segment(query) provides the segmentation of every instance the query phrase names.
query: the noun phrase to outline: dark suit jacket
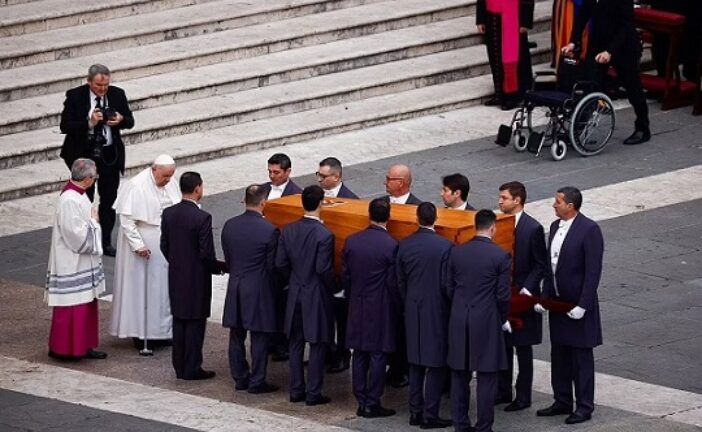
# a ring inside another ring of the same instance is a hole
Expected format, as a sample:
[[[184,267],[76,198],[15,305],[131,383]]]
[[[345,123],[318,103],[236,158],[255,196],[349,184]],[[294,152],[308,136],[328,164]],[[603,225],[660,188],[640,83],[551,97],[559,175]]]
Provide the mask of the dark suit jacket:
[[[431,230],[420,227],[415,233],[400,241],[397,256],[397,265],[398,285],[404,304],[404,313],[407,347],[407,358],[409,363],[429,367],[442,367],[446,365],[446,359],[448,340],[447,331],[450,303],[446,293],[446,280],[449,255],[452,245],[450,241]]]
[[[541,283],[547,262],[547,256],[544,231],[540,223],[526,213],[522,213],[518,224],[515,230],[515,248],[513,278],[513,284],[517,289],[526,288],[535,296],[541,296]],[[542,340],[542,315],[531,309],[520,316],[523,321],[523,329],[515,330],[511,336],[513,345],[520,346],[540,344]]]
[[[533,0],[519,0],[519,26],[531,29],[533,26],[533,20],[535,1]],[[480,25],[486,23],[487,17],[486,0],[478,0],[476,7],[476,24]]]
[[[359,198],[356,194],[346,187],[346,185],[342,183],[342,185],[337,195],[338,198],[342,198],[359,199]]]
[[[590,23],[592,29],[589,33],[588,51],[592,57],[605,50],[612,54],[613,61],[623,58],[639,57],[641,53],[640,44],[640,39],[633,23],[633,0],[584,0],[580,12],[576,17],[570,40],[578,46],[584,27]]]
[[[214,247],[212,229],[212,218],[210,214],[202,210],[193,202],[183,199],[181,202],[164,210],[162,216],[160,248],[169,265],[168,269],[169,281],[169,294],[171,311],[174,317],[182,319],[204,319],[210,316],[212,285],[211,274],[219,272]]]
[[[555,275],[559,295],[558,297],[553,283],[554,278],[549,259],[544,278],[544,296],[558,299],[577,304],[587,311],[582,319],[575,321],[565,314],[549,313],[550,335],[551,343],[581,348],[592,348],[602,344],[602,334],[597,290],[601,276],[604,246],[602,233],[597,223],[580,213],[575,218],[564,240],[560,253]],[[550,257],[551,244],[560,222],[556,220],[551,224],[548,244]]]
[[[451,299],[451,310],[449,324],[448,366],[455,370],[466,370],[482,372],[494,372],[508,368],[502,326],[507,319],[510,299],[510,276],[511,262],[510,255],[494,243],[488,238],[476,236],[472,241],[455,247],[451,250],[449,262],[448,294]]]
[[[302,194],[302,189],[291,180],[289,180],[283,192],[282,196],[286,196],[298,194]],[[270,192],[271,182],[267,182],[262,185],[266,191],[266,197]]]
[[[91,105],[89,84],[85,84],[67,91],[60,122],[60,130],[66,136],[59,156],[70,166],[77,159],[83,157],[89,157],[90,153],[88,143],[89,128],[88,123],[88,115]],[[134,118],[128,104],[127,98],[124,91],[120,87],[109,86],[106,97],[108,104],[124,117],[123,121],[117,126],[111,128],[113,143],[117,152],[117,167],[123,174],[125,165],[125,150],[120,131],[124,129],[131,129],[134,125]]]
[[[422,203],[423,201],[415,196],[414,194],[410,193],[406,202],[405,203],[405,204],[410,205],[418,205]],[[388,195],[386,195],[387,198],[391,197]]]
[[[242,214],[231,219],[226,222],[221,233],[222,247],[229,273],[229,279],[222,323],[224,327],[239,328],[259,332],[275,332],[277,323],[275,312],[275,255],[280,231],[259,213],[247,210]]]
[[[332,304],[333,293],[336,288],[333,262],[334,256],[334,234],[317,220],[304,217],[298,221],[286,226],[281,234],[276,255],[276,266],[288,281],[289,288],[285,316],[284,329],[289,337],[297,302],[301,307],[304,337],[306,341],[312,343],[333,343],[333,326],[334,320]]]
[[[396,328],[400,303],[399,294],[397,290],[395,264],[397,243],[385,229],[372,225],[366,229],[348,237],[344,245],[342,267],[342,281],[349,302],[346,347],[371,352],[394,352],[396,345]]]

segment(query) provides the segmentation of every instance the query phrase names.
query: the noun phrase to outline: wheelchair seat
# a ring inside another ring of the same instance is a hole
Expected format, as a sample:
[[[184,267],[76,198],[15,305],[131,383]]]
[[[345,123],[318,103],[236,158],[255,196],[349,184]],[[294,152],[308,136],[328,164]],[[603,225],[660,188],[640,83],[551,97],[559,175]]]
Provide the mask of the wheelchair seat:
[[[571,94],[555,90],[538,90],[532,91],[530,90],[525,92],[525,102],[540,106],[546,106],[550,108],[555,108],[563,106],[566,100],[571,99]]]

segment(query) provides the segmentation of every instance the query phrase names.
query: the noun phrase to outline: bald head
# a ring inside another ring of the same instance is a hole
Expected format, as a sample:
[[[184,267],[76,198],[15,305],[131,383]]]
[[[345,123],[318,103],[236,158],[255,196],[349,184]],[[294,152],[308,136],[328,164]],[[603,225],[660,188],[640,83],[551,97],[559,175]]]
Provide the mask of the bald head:
[[[412,179],[410,167],[402,164],[398,164],[392,166],[388,169],[384,183],[388,194],[394,197],[399,197],[410,192]]]

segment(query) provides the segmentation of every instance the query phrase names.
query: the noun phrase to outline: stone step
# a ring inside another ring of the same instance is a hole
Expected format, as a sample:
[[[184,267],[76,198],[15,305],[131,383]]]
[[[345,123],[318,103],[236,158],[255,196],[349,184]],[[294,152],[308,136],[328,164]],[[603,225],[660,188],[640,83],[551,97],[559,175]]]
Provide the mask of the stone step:
[[[99,22],[6,38],[4,46],[0,46],[0,68],[11,68],[63,59],[72,58],[139,46],[253,25],[381,1],[377,0],[273,0],[244,4],[237,0],[219,0],[211,2],[146,14],[125,17]]]
[[[115,79],[122,80],[174,71],[280,51],[292,48],[313,45],[464,16],[470,12],[466,0],[403,0],[378,3],[311,15],[159,43],[11,69],[0,70],[0,101],[4,101],[58,92],[79,84],[84,80],[85,71],[90,64],[101,63],[108,65],[115,72]]]
[[[492,78],[488,75],[386,95],[369,98],[354,102],[295,113],[227,127],[148,142],[130,147],[127,152],[128,176],[147,165],[160,153],[168,153],[181,163],[192,163],[316,138],[333,134],[430,114],[448,111],[476,104],[491,94]],[[3,170],[5,180],[0,187],[0,201],[40,194],[56,190],[68,179],[68,172],[62,160],[55,159]]]
[[[0,15],[0,37],[13,36],[62,28],[103,21],[116,18],[136,15],[207,2],[212,0],[94,0],[83,2],[72,0],[44,0],[38,1],[4,0],[4,6]]]
[[[482,44],[471,47],[424,56],[290,82],[141,110],[134,115],[137,120],[135,128],[123,131],[126,144],[131,146],[147,141],[203,131],[295,112],[323,107],[390,93],[399,92],[489,73],[486,53]],[[57,157],[63,138],[54,127],[4,136],[0,136],[0,168],[7,168]],[[532,37],[539,45],[534,54],[537,62],[547,60],[549,33],[539,33]]]

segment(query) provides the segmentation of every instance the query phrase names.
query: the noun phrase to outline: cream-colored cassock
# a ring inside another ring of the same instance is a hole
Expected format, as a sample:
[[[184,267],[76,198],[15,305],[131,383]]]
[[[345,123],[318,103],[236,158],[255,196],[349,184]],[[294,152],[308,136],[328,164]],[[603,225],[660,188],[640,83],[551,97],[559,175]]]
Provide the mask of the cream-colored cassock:
[[[160,250],[161,216],[163,209],[181,201],[181,195],[175,177],[163,188],[156,186],[151,169],[147,168],[128,181],[120,188],[114,206],[119,222],[116,259],[114,273],[113,301],[110,333],[121,338],[128,337],[138,337],[142,339],[172,339],[172,319],[168,291],[168,264]],[[138,256],[135,251],[145,246],[152,252],[149,259]]]

